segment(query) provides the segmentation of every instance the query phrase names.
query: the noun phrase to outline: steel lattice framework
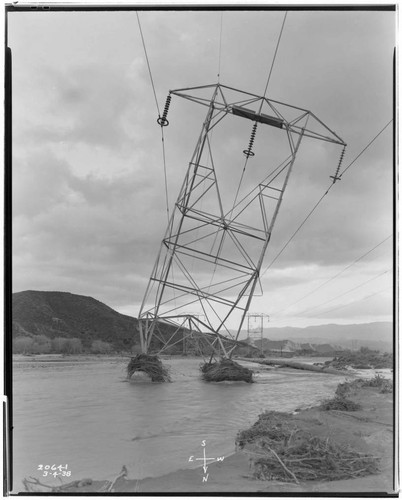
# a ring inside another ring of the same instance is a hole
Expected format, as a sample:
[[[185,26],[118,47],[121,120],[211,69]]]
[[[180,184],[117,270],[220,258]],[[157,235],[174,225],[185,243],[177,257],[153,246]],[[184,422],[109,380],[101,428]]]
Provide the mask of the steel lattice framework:
[[[237,340],[259,282],[261,267],[283,197],[302,139],[306,137],[345,146],[345,142],[310,111],[218,84],[169,91],[171,95],[180,97],[208,107],[205,119],[157,257],[139,313],[139,325],[142,351],[148,353],[152,339],[158,339],[163,350],[178,343],[195,332],[203,335],[215,352],[230,358],[233,347],[225,346],[224,339]],[[243,151],[246,157],[238,189],[226,201],[222,195],[223,184],[219,180],[219,168],[212,152],[212,132],[216,141],[217,130],[223,130],[222,140],[230,146],[231,132],[237,123],[249,123],[254,122],[252,138],[248,150]],[[286,151],[278,165],[269,172],[267,166],[262,169],[263,177],[252,185],[244,183],[244,194],[240,189],[249,158],[254,155],[252,148],[257,123],[262,134],[274,129],[274,140],[286,145]],[[225,324],[235,315],[238,319],[236,331],[229,331]],[[170,335],[162,334],[163,324],[170,326]]]

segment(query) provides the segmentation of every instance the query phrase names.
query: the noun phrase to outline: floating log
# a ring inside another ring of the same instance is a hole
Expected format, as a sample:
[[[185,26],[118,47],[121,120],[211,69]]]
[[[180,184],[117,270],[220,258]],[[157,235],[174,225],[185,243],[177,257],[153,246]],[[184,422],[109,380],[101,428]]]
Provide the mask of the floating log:
[[[306,363],[299,362],[273,358],[269,359],[265,358],[264,359],[258,358],[242,358],[238,357],[237,359],[242,361],[253,362],[260,364],[267,365],[276,365],[315,372],[332,374],[337,375],[353,375],[353,373],[337,370],[333,368],[324,366],[320,367]]]

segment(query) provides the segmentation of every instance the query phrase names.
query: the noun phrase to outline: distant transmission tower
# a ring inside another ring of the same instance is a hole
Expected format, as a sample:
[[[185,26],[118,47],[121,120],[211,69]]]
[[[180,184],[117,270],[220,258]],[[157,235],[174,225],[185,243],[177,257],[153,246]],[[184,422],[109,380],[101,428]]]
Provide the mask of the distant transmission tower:
[[[179,194],[170,218],[145,294],[139,313],[139,323],[142,352],[154,351],[153,340],[160,351],[183,341],[183,337],[199,334],[203,335],[216,355],[231,357],[233,342],[228,344],[225,339],[237,340],[254,295],[258,291],[260,271],[282,200],[302,139],[306,137],[345,146],[344,141],[309,111],[253,94],[219,84],[170,91],[163,116],[157,120],[161,126],[167,125],[167,112],[172,94],[207,107],[207,112]],[[244,137],[250,133],[250,120],[253,124],[248,147],[239,155]],[[259,142],[259,155],[254,159],[254,142],[257,138]],[[234,323],[237,327],[231,331],[227,325]]]
[[[264,320],[269,322],[269,315],[262,313],[247,313],[247,334],[250,341],[254,344],[256,339],[260,340],[260,349],[263,353],[263,344],[264,324]]]

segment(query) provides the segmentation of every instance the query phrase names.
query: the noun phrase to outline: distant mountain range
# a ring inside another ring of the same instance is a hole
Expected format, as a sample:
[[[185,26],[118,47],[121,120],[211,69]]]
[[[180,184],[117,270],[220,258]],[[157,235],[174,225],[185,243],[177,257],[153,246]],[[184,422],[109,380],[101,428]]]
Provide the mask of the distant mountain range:
[[[84,348],[89,348],[94,339],[110,343],[115,350],[130,350],[132,346],[140,343],[137,318],[121,314],[94,298],[65,292],[41,291],[24,291],[13,294],[12,300],[13,325],[13,338],[18,337],[44,335],[51,339],[59,337],[80,339]],[[288,345],[314,344],[314,348],[319,351],[317,344],[329,344],[357,350],[361,346],[391,352],[393,343],[393,325],[389,322],[346,325],[325,325],[302,328],[285,327],[281,328],[269,328],[264,330],[264,338],[273,341],[282,340],[283,347],[288,340]],[[167,335],[172,327],[164,326]],[[243,331],[243,341],[247,334]]]
[[[309,326],[304,328],[288,327],[273,327],[264,329],[263,338],[271,340],[284,340],[284,339],[298,343],[325,344],[336,344],[349,349],[358,349],[363,346],[372,349],[377,349],[381,351],[391,352],[393,348],[393,322],[373,322],[371,323],[343,325],[333,324],[314,326]],[[247,336],[247,332],[243,332],[243,335]]]
[[[320,354],[324,355],[338,352],[344,350],[344,347],[338,344],[330,343],[324,343],[296,342],[288,339],[282,340],[271,340],[264,338],[258,340],[254,340],[254,345],[260,350],[262,350],[266,353],[274,352],[287,353],[293,353],[302,352],[305,354],[314,353],[315,355]]]

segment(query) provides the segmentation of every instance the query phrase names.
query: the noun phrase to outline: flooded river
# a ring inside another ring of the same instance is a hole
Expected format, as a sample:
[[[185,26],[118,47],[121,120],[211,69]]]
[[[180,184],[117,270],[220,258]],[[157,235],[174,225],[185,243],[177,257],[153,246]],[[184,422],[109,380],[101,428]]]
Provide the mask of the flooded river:
[[[332,396],[337,385],[344,377],[282,368],[265,371],[258,365],[252,365],[257,370],[256,383],[206,383],[201,380],[199,371],[200,359],[170,359],[163,361],[170,369],[173,382],[164,384],[130,383],[124,378],[128,359],[104,359],[44,361],[27,359],[15,361],[13,372],[14,477],[13,492],[23,491],[22,479],[31,475],[48,484],[61,484],[59,479],[43,477],[38,465],[67,465],[71,473],[69,481],[86,477],[94,479],[113,479],[126,464],[129,478],[141,478],[161,475],[191,466],[189,456],[202,456],[201,441],[206,440],[208,457],[226,456],[235,451],[235,437],[239,430],[249,427],[263,410],[290,411],[311,405]]]

